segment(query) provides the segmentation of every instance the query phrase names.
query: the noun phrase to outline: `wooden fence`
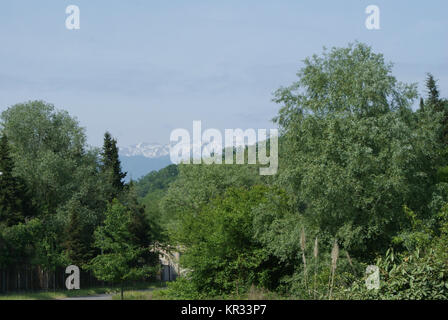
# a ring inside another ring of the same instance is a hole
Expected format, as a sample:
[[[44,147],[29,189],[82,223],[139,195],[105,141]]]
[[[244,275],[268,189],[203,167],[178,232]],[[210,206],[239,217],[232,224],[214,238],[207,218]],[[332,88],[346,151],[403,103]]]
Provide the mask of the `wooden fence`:
[[[65,274],[65,268],[58,268],[54,271],[47,271],[38,266],[32,265],[25,265],[19,267],[0,269],[0,293],[20,292],[24,292],[48,290],[58,290],[65,289],[65,281],[69,274]],[[105,283],[95,278],[90,272],[81,271],[80,272],[80,284],[81,288],[89,288],[89,287],[105,285]]]

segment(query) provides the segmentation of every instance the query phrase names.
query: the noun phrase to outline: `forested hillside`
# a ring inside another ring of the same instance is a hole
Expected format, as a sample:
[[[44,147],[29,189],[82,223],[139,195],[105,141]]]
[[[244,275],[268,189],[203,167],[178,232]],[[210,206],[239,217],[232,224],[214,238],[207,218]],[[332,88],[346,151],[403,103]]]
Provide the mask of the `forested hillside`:
[[[169,185],[177,179],[178,175],[178,169],[177,165],[172,164],[158,171],[152,171],[140,179],[135,184],[135,189],[140,199],[140,203],[144,206],[147,219],[154,224],[154,228],[158,230],[160,240],[167,241],[165,231],[166,227],[170,221],[170,215],[162,215],[160,208],[160,200],[166,195]]]

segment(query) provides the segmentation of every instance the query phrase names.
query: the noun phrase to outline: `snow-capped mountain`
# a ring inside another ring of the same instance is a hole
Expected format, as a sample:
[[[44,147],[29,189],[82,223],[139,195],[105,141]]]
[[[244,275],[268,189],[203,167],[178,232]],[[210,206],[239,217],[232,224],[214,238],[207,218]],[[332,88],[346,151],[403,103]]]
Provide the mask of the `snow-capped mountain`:
[[[154,170],[159,170],[165,167],[171,163],[169,155],[170,151],[169,145],[164,145],[157,143],[139,143],[134,145],[123,147],[119,147],[119,154],[123,170],[127,172],[126,181],[138,179],[143,176]]]
[[[169,145],[164,145],[156,143],[140,143],[131,146],[123,147],[119,148],[120,155],[128,157],[139,156],[143,156],[146,158],[158,158],[168,156],[170,152],[170,148]]]
[[[170,145],[165,145],[158,143],[146,143],[142,142],[134,145],[123,147],[119,147],[119,154],[123,170],[128,173],[127,174],[126,180],[133,179],[138,179],[143,176],[154,170],[159,170],[171,164],[172,164],[170,157]],[[215,141],[211,142],[202,142],[202,150],[221,150],[216,153],[221,154],[223,145],[219,144],[213,148]],[[187,149],[193,151],[194,145],[187,142]],[[237,146],[246,145],[244,142],[242,143],[236,143]]]

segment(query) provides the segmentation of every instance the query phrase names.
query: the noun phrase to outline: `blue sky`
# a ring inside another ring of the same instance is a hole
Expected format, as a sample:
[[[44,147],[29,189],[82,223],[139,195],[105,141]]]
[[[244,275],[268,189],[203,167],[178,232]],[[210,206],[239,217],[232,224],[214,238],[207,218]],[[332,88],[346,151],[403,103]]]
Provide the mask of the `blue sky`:
[[[426,71],[432,72],[438,80],[443,96],[448,96],[448,2],[444,0],[412,1],[408,0],[383,1],[345,0],[270,0],[182,0],[159,1],[137,0],[42,0],[38,1],[2,0],[0,6],[0,111],[18,102],[41,99],[67,110],[86,128],[89,144],[100,145],[104,131],[109,129],[118,139],[120,145],[148,142],[168,143],[171,130],[178,128],[191,129],[193,120],[202,120],[203,128],[274,128],[270,120],[277,114],[278,106],[272,102],[272,92],[279,87],[293,82],[304,58],[322,51],[322,47],[343,46],[356,40],[367,43],[395,64],[394,73],[401,82],[418,82],[421,90]],[[365,8],[371,4],[378,5],[381,11],[381,30],[370,31],[365,28]],[[81,30],[72,31],[65,29],[65,8],[72,4],[79,6],[81,13]]]

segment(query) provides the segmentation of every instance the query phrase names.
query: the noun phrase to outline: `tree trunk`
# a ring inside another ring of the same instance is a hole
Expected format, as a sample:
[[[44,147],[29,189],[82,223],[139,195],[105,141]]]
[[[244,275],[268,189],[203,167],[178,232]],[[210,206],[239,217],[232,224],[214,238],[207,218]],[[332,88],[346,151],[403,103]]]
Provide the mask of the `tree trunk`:
[[[124,300],[124,291],[123,293],[124,289],[124,285],[122,280],[121,285],[121,300]]]

